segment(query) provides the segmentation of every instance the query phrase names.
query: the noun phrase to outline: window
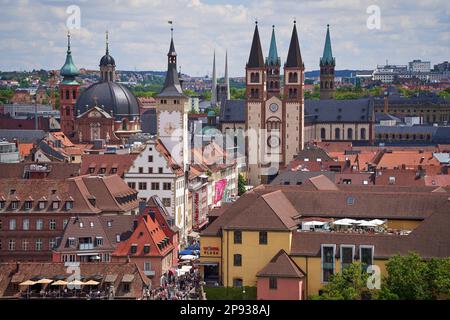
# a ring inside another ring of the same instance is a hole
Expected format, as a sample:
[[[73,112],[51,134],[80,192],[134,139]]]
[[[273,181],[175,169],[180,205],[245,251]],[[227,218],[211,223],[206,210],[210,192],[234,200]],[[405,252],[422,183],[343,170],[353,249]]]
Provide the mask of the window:
[[[0,201],[0,209],[4,209],[5,207],[5,203],[7,202],[3,201]]]
[[[171,190],[171,183],[169,182],[170,183],[164,182],[163,185],[163,190]]]
[[[19,202],[17,201],[12,201],[11,203],[11,207],[13,210],[18,209],[18,206]]]
[[[138,170],[139,173],[142,174],[144,170],[143,167],[139,167]]]
[[[144,250],[145,255],[146,254],[150,253],[150,244],[145,244],[144,247],[143,252]]]
[[[133,246],[132,244],[130,250],[132,254],[135,254],[137,251],[137,244],[133,244]]]
[[[165,207],[171,207],[171,199],[169,198],[162,198],[162,202]]]
[[[9,230],[15,230],[16,228],[16,220],[14,219],[10,219],[9,222]]]
[[[269,280],[269,289],[277,289],[277,278],[275,277],[270,277]]]
[[[340,255],[341,259],[341,270],[343,270],[354,262],[354,254],[355,246],[353,245],[341,245],[341,251]]]
[[[71,237],[69,237],[68,240],[68,245],[70,246],[74,246],[75,244],[75,238]]]
[[[133,189],[136,189],[136,183],[134,182],[128,182],[128,186]]]
[[[37,239],[35,245],[35,250],[37,251],[41,251],[43,247],[42,246],[42,241],[41,239]]]
[[[49,240],[49,249],[54,249],[56,246],[56,239],[52,238]]]
[[[326,139],[326,129],[325,128],[321,128],[321,138],[322,140]]]
[[[148,172],[149,174],[153,174],[153,167],[148,167]]]
[[[36,230],[42,230],[43,228],[43,226],[44,224],[42,219],[38,219],[36,222]]]
[[[121,238],[120,234],[116,234],[116,241],[118,244],[121,240]]]
[[[14,251],[15,249],[15,240],[11,239],[8,241],[8,250],[10,251]]]
[[[148,158],[148,162],[153,162],[153,155],[149,155]]]
[[[95,168],[89,168],[89,173],[92,174],[95,172]]]
[[[151,262],[145,262],[144,265],[144,271],[151,271]]]
[[[130,284],[128,283],[123,283],[123,291],[125,292],[129,292],[130,290]]]
[[[30,210],[32,207],[32,201],[26,201],[25,204],[25,208],[26,210]]]
[[[103,246],[103,238],[101,237],[96,237],[96,246]]]
[[[24,219],[22,225],[23,223],[23,230],[29,230],[29,219]]]
[[[54,209],[58,209],[59,207],[59,202],[57,201],[53,201],[52,204],[52,208]]]
[[[139,182],[138,187],[139,190],[147,190],[147,183],[145,182]]]
[[[334,273],[334,265],[335,249],[335,245],[322,245],[321,248],[322,270],[322,281],[323,283],[328,282],[330,281],[331,277]]]
[[[366,271],[368,267],[369,266],[373,264],[373,260],[374,248],[373,246],[362,246],[364,245],[360,246],[360,260],[363,270]]]
[[[39,204],[39,209],[41,210],[45,209],[45,201],[40,201]]]
[[[232,265],[237,266],[242,266],[242,255],[240,254],[234,254],[234,258],[233,260],[234,264]]]
[[[237,279],[233,279],[233,286],[236,287],[242,287],[243,285],[243,280],[240,278],[235,278]]]
[[[335,128],[335,140],[340,140],[340,130],[339,128]]]
[[[353,197],[348,197],[347,200],[347,204],[349,205],[353,205],[355,200],[354,199]]]
[[[163,168],[161,167],[158,168],[158,173],[161,174],[163,173]]]
[[[63,222],[63,229],[65,229],[65,227],[66,227],[68,223],[68,219],[64,219]]]
[[[268,242],[268,236],[266,231],[263,231],[259,232],[259,244],[264,245],[266,245]]]
[[[69,210],[73,208],[73,201],[67,201],[66,204],[66,210]]]
[[[117,172],[117,168],[111,168],[111,172],[112,174],[116,174]]]
[[[160,188],[160,186],[159,182],[152,182],[151,185],[151,190],[159,190]]]
[[[242,244],[242,232],[240,231],[234,231],[234,244]]]
[[[52,230],[56,230],[56,220],[52,219],[51,221],[50,219],[49,225],[49,229]]]
[[[366,140],[366,130],[365,128],[361,128],[360,135],[361,140]]]
[[[348,128],[347,131],[347,138],[348,140],[352,140],[353,138],[353,130],[352,128]]]
[[[28,251],[29,249],[29,241],[27,239],[23,239],[25,240],[22,240],[22,250],[24,251]]]

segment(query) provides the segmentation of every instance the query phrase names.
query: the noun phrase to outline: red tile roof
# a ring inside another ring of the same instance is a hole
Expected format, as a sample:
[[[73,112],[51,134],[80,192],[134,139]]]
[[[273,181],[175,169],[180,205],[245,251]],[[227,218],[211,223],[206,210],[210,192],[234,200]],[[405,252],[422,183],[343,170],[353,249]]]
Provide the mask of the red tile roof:
[[[290,278],[304,278],[305,274],[300,268],[289,256],[282,248],[269,262],[266,266],[257,273],[256,277],[267,277]]]

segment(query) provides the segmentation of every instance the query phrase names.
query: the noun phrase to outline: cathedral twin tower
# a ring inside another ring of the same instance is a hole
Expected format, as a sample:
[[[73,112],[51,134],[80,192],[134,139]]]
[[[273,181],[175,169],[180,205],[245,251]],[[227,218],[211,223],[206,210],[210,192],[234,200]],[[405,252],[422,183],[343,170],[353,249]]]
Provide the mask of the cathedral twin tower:
[[[274,26],[272,32],[269,54],[264,61],[257,22],[255,28],[249,57],[246,67],[246,112],[247,146],[246,150],[249,184],[256,185],[263,183],[269,183],[272,177],[276,175],[280,168],[287,165],[304,147],[304,73],[305,69],[301,54],[295,20],[292,32],[286,61],[284,65],[284,74],[283,85],[281,85],[281,60],[278,56]],[[334,69],[335,61],[332,56],[329,30],[327,30],[326,42],[323,56],[320,61],[321,73],[321,99],[332,99],[334,95]]]

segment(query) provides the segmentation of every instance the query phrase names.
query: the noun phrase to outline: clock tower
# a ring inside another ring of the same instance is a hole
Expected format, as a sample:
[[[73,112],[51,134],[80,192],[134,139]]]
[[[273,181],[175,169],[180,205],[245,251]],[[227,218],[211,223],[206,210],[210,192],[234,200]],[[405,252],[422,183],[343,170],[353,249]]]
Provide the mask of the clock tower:
[[[173,29],[171,29],[171,34],[172,32],[170,47],[168,54],[168,67],[164,86],[162,90],[157,96],[157,124],[158,136],[177,163],[185,170],[188,163],[189,152],[188,149],[188,124],[189,100],[187,96],[183,94],[177,70],[177,52],[176,54],[173,38]]]

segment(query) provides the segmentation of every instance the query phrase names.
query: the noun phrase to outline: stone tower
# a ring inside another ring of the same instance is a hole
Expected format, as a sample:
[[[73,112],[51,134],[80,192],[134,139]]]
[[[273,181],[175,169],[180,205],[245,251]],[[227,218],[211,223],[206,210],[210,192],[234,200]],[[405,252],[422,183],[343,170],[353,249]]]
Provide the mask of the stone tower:
[[[272,33],[270,46],[269,53],[268,57],[266,59],[267,81],[267,89],[268,97],[275,96],[280,96],[280,88],[281,90],[280,81],[280,73],[281,61],[278,55],[275,34],[275,26],[272,26]]]
[[[320,60],[320,99],[335,99],[335,85],[334,81],[335,75],[335,59],[332,54],[331,40],[330,39],[329,25],[327,25],[327,30],[324,49],[322,58]]]

